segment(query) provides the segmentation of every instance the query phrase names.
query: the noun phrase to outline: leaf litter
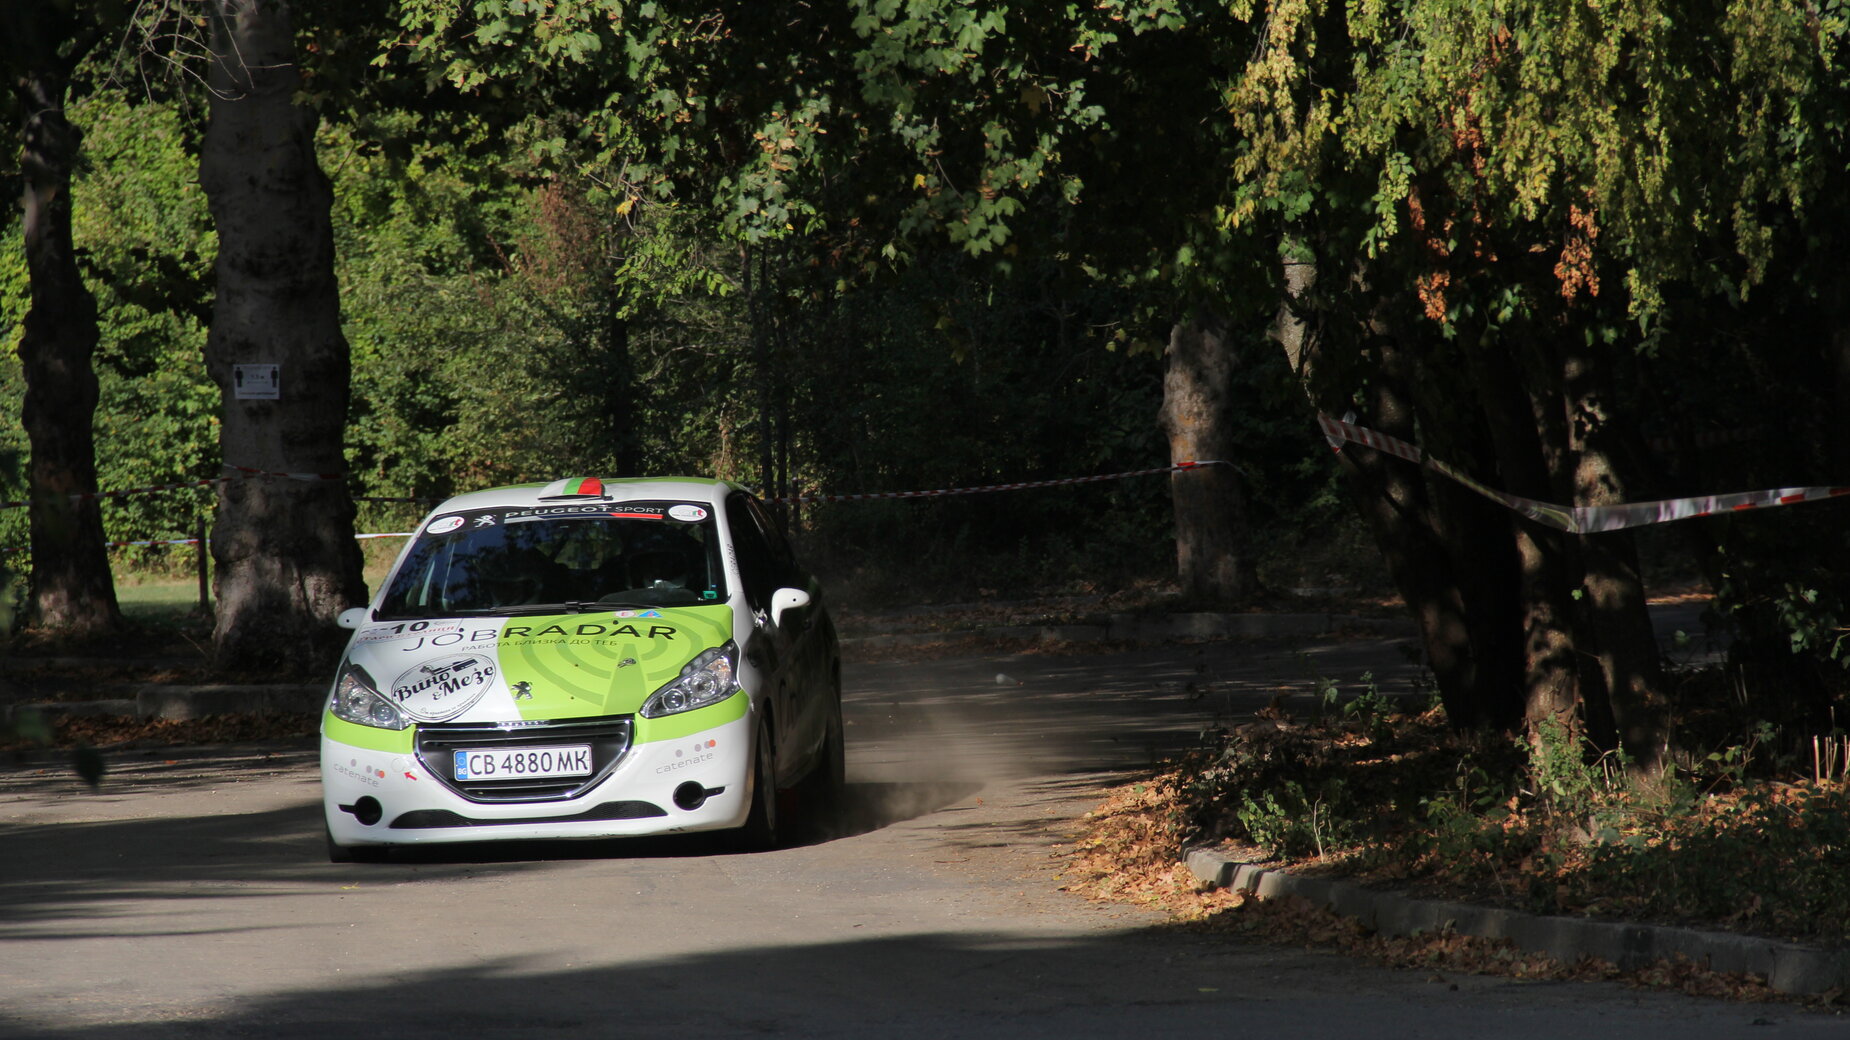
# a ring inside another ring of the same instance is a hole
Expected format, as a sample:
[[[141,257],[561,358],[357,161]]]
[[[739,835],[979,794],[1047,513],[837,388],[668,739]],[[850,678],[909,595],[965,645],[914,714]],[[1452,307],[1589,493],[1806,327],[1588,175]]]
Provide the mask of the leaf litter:
[[[1295,720],[1273,709],[1252,722],[1224,731],[1210,748],[1112,792],[1084,817],[1078,837],[1059,851],[1063,889],[1092,900],[1162,910],[1179,930],[1233,934],[1272,943],[1337,950],[1398,968],[1493,975],[1530,980],[1604,980],[1744,1002],[1783,1000],[1758,976],[1719,972],[1679,959],[1628,971],[1594,957],[1571,963],[1518,949],[1510,942],[1443,932],[1388,937],[1298,897],[1268,899],[1204,885],[1181,863],[1184,848],[1215,845],[1235,860],[1311,875],[1337,876],[1426,895],[1556,913],[1745,930],[1840,944],[1844,905],[1820,916],[1821,905],[1838,901],[1850,801],[1841,784],[1745,781],[1702,786],[1706,778],[1687,778],[1676,792],[1655,788],[1648,798],[1617,784],[1572,798],[1535,790],[1520,749],[1497,748],[1452,732],[1438,713],[1354,715]],[[1337,803],[1349,819],[1316,842],[1275,824],[1320,802]],[[1704,916],[1671,912],[1699,881],[1715,889],[1692,901]],[[1268,807],[1262,795],[1292,785],[1304,797]],[[1783,884],[1759,886],[1775,853]],[[1843,995],[1833,992],[1807,1001],[1814,1007],[1835,1007]],[[1509,776],[1509,790],[1491,780],[1501,769]]]

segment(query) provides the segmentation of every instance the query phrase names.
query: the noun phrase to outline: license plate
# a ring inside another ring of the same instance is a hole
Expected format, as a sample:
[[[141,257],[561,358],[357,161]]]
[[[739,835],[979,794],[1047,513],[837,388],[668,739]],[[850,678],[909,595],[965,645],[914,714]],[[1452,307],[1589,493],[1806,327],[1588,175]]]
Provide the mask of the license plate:
[[[589,775],[593,771],[590,745],[484,748],[454,751],[454,779],[474,781],[559,778]]]

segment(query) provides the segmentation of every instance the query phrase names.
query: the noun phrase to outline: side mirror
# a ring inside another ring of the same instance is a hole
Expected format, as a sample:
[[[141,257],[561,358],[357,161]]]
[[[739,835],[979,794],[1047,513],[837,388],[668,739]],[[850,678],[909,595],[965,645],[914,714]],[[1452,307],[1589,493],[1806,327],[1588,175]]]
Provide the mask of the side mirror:
[[[807,607],[811,602],[811,598],[807,591],[800,589],[788,587],[779,589],[773,594],[770,613],[773,624],[781,625],[783,616],[789,610]]]
[[[355,607],[344,610],[337,616],[336,623],[342,628],[351,630],[360,628],[367,620],[369,611],[368,607]]]

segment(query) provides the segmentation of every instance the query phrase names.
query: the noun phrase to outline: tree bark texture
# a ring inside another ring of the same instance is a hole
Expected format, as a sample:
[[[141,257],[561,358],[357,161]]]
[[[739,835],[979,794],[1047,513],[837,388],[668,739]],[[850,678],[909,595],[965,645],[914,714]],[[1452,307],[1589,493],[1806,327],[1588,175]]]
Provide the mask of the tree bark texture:
[[[1232,605],[1248,600],[1257,590],[1256,562],[1249,547],[1244,487],[1233,465],[1212,465],[1172,472],[1171,489],[1175,517],[1178,576],[1184,596],[1205,603]],[[1235,460],[1240,456],[1234,419],[1239,403],[1232,399],[1232,383],[1238,360],[1225,320],[1203,313],[1174,326],[1167,351],[1160,421],[1169,441],[1171,461]]]
[[[15,88],[22,111],[23,233],[30,284],[30,303],[17,349],[25,381],[22,421],[29,441],[29,524],[32,555],[26,621],[29,626],[84,640],[118,629],[120,620],[97,499],[74,500],[72,494],[97,491],[92,425],[99,387],[90,363],[98,342],[97,308],[79,273],[72,237],[71,176],[82,135],[66,118],[64,106],[73,59],[59,60],[54,40],[40,40],[42,60],[17,73]]]
[[[1344,452],[1359,479],[1354,484],[1363,511],[1405,603],[1419,626],[1442,701],[1452,724],[1462,728],[1504,729],[1520,716],[1515,698],[1520,677],[1519,644],[1516,638],[1515,568],[1507,520],[1465,497],[1472,493],[1448,483],[1441,487],[1425,470],[1379,452]],[[1372,343],[1382,375],[1368,386],[1363,423],[1409,443],[1419,442],[1414,395],[1406,388],[1420,378],[1391,336]]]
[[[1582,629],[1599,668],[1620,746],[1638,771],[1656,772],[1667,759],[1669,715],[1662,687],[1661,662],[1642,581],[1634,539],[1628,531],[1585,534],[1579,538],[1583,568]],[[1576,505],[1593,506],[1623,502],[1629,497],[1617,460],[1622,441],[1610,402],[1609,370],[1595,351],[1575,347],[1566,354],[1564,372],[1574,499]]]
[[[1578,665],[1573,636],[1574,609],[1570,593],[1578,576],[1570,536],[1511,513],[1511,533],[1518,558],[1522,641],[1523,723],[1532,740],[1550,719],[1572,735],[1580,733]],[[1514,495],[1553,502],[1559,497],[1552,485],[1535,401],[1524,387],[1511,352],[1525,347],[1519,334],[1508,334],[1503,343],[1483,344],[1469,352],[1474,382],[1480,387],[1489,435],[1506,489]]]
[[[314,152],[315,115],[292,103],[299,84],[289,6],[278,0],[213,0],[210,122],[200,168],[219,239],[216,307],[207,345],[208,370],[223,392],[221,443],[225,465],[288,473],[344,475],[343,436],[349,400],[349,352],[340,325],[330,220],[331,192]],[[212,550],[217,567],[215,657],[221,669],[319,670],[342,640],[333,620],[342,609],[365,602],[362,560],[353,532],[355,510],[345,480],[262,477],[221,483]],[[238,399],[236,365],[280,365],[278,399]]]
[[[1507,537],[1484,553],[1482,540],[1495,537],[1500,518],[1454,496],[1436,498],[1423,470],[1379,452],[1347,448],[1337,453],[1344,481],[1376,543],[1407,609],[1419,627],[1427,661],[1449,719],[1459,728],[1498,728],[1511,722],[1515,671],[1508,638],[1497,638],[1500,627],[1514,624],[1496,596],[1498,582],[1506,580]],[[1345,411],[1354,400],[1319,369],[1322,336],[1305,318],[1304,298],[1316,287],[1315,262],[1295,259],[1284,264],[1284,295],[1272,330],[1313,406],[1328,413]],[[1361,420],[1372,428],[1411,442],[1417,439],[1414,407],[1398,381],[1405,379],[1408,360],[1380,328],[1366,331],[1381,376],[1369,382]],[[1447,538],[1470,538],[1459,557],[1450,550]]]

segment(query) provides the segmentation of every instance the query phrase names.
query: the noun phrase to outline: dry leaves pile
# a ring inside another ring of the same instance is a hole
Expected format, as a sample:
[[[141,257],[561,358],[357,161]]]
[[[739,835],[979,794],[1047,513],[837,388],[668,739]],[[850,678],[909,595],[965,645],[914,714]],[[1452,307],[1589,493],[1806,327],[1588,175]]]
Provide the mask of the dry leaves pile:
[[[1095,900],[1134,903],[1158,907],[1183,920],[1198,920],[1226,905],[1237,905],[1244,897],[1234,893],[1204,890],[1180,861],[1182,821],[1173,773],[1149,781],[1115,789],[1099,807],[1086,815],[1081,839],[1064,852],[1069,861],[1062,874],[1065,889]]]
[[[1488,974],[1529,979],[1578,980],[1614,979],[1637,985],[1742,1001],[1762,1001],[1776,998],[1760,978],[1709,971],[1689,963],[1662,962],[1640,971],[1622,972],[1610,963],[1590,959],[1572,964],[1516,949],[1509,943],[1447,933],[1397,937],[1373,934],[1353,919],[1338,916],[1296,897],[1265,901],[1242,893],[1206,888],[1179,862],[1184,844],[1202,844],[1213,836],[1191,832],[1192,822],[1216,816],[1189,802],[1205,789],[1180,768],[1115,790],[1086,817],[1080,838],[1062,852],[1066,861],[1061,877],[1067,890],[1098,901],[1136,904],[1165,911],[1182,927],[1235,933],[1276,943],[1336,949],[1397,967]],[[1363,861],[1350,855],[1327,858],[1271,859],[1277,866],[1324,873],[1358,873]],[[1478,879],[1463,876],[1450,888],[1444,871],[1423,870],[1427,890],[1464,899],[1482,893]],[[1267,860],[1265,852],[1248,844],[1228,842],[1235,858],[1252,863]],[[1292,727],[1292,740],[1306,740],[1304,729]],[[1348,739],[1337,729],[1331,742]]]

